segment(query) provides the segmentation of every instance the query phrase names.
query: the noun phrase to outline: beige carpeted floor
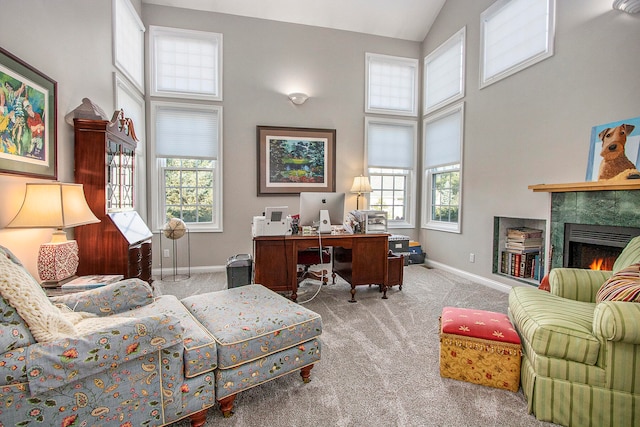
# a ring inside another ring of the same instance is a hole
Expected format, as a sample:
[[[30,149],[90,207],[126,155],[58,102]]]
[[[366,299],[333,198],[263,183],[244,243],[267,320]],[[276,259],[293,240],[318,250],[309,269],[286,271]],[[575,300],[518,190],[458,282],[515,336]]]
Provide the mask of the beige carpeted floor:
[[[402,292],[396,286],[388,292],[389,299],[383,301],[377,287],[357,287],[356,304],[349,303],[349,287],[344,281],[323,286],[316,298],[304,305],[322,315],[323,322],[323,359],[312,369],[312,381],[305,385],[297,374],[288,375],[239,394],[235,402],[235,416],[224,420],[217,407],[210,409],[206,426],[250,427],[257,426],[481,426],[550,426],[527,413],[527,403],[522,391],[515,393],[440,377],[438,319],[444,306],[454,306],[476,308],[506,313],[508,295],[444,271],[413,264],[404,269],[405,280]],[[179,298],[227,288],[225,273],[195,275],[184,281],[155,281],[158,293],[176,294]],[[297,301],[306,301],[317,291],[320,282],[308,281],[303,284]],[[185,427],[190,423],[183,421],[174,426]]]

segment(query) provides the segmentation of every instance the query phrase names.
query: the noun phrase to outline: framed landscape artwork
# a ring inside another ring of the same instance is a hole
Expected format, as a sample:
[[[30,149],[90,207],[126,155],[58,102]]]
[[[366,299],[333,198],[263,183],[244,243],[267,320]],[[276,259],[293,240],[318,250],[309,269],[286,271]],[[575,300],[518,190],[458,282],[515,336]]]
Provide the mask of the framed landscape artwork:
[[[605,130],[610,130],[619,132],[619,127],[624,127],[627,131],[623,137],[617,137],[616,140],[626,140],[625,146],[620,146],[615,150],[611,147],[612,152],[607,155],[614,158],[613,151],[619,151],[617,155],[625,155],[631,163],[637,167],[640,165],[640,117],[635,118],[627,119],[595,126],[592,128],[589,154],[586,173],[586,181],[598,181],[600,168],[603,158],[602,154],[603,144],[600,134]]]
[[[56,82],[0,47],[0,172],[42,178],[57,179],[56,147]]]
[[[323,192],[335,192],[335,163],[336,129],[328,129],[298,128],[286,127],[257,126],[258,162],[258,196],[269,195],[297,194],[310,191]]]

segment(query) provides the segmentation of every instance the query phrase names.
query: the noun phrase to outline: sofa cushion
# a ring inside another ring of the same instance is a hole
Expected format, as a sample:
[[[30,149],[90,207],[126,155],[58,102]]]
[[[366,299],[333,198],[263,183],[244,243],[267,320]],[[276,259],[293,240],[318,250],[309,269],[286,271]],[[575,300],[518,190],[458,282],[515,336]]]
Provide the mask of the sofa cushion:
[[[515,326],[521,336],[537,354],[557,358],[570,360],[591,365],[597,362],[600,346],[599,342],[592,332],[592,326],[595,303],[582,302],[564,298],[529,287],[514,287],[509,293],[509,309]]]
[[[322,330],[322,323],[320,315],[260,285],[248,285],[242,287],[192,296],[181,300],[184,305],[205,328],[212,333],[216,340],[218,353],[218,365],[220,369],[229,369],[289,348],[300,345],[320,335]]]
[[[640,263],[636,263],[613,274],[602,286],[598,291],[596,295],[596,302],[611,301],[640,302]]]
[[[120,316],[140,317],[160,313],[173,316],[178,318],[184,330],[183,334],[184,354],[184,363],[185,377],[191,378],[206,372],[214,370],[217,366],[217,357],[216,344],[212,335],[200,324],[174,295],[164,295],[157,298],[152,303],[131,311],[120,314]]]
[[[617,257],[612,269],[613,273],[615,273],[633,264],[640,263],[640,236],[637,236],[629,241],[629,242],[625,247],[620,255]]]

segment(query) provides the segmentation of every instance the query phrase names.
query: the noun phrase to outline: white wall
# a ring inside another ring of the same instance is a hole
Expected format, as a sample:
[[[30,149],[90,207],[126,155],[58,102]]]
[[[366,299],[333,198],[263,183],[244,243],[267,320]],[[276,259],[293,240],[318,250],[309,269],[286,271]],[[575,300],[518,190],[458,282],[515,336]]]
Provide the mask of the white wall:
[[[467,26],[467,52],[464,150],[462,234],[421,230],[421,241],[431,260],[484,277],[512,284],[509,280],[492,275],[493,216],[504,216],[548,219],[550,212],[550,196],[546,193],[534,193],[526,187],[533,184],[577,182],[584,181],[592,126],[618,120],[640,116],[640,84],[638,79],[640,68],[640,15],[628,15],[611,9],[611,1],[595,0],[557,0],[555,55],[515,75],[479,91],[480,14],[494,1],[447,0],[424,43],[422,58],[464,26]],[[469,263],[469,253],[476,253],[476,263]]]

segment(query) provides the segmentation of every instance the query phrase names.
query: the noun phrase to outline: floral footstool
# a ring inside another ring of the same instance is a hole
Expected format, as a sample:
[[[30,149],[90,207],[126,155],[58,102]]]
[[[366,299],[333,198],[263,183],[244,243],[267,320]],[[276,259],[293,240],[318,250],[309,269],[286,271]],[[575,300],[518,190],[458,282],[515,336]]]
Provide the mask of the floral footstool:
[[[440,320],[440,376],[487,386],[518,392],[520,380],[521,346],[520,338],[506,314],[487,311],[452,307],[444,307]]]
[[[216,343],[217,353],[217,367],[215,371],[215,390],[216,398],[225,417],[232,415],[233,401],[238,393],[294,371],[299,370],[304,382],[309,382],[312,365],[320,360],[322,323],[320,315],[260,285],[255,284],[221,291],[191,296],[180,301],[212,336]]]

